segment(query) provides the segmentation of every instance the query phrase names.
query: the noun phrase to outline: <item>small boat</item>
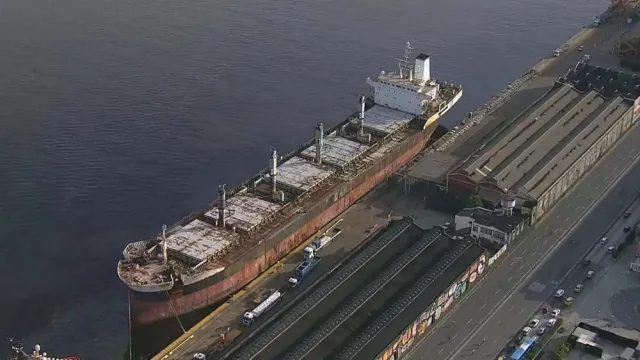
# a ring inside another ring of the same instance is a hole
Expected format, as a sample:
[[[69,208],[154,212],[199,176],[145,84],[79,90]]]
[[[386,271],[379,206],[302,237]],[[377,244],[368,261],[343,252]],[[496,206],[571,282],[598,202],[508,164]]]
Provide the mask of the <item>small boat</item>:
[[[31,354],[24,351],[24,347],[22,343],[12,338],[8,339],[11,351],[11,355],[8,360],[80,360],[80,357],[54,357],[48,356],[46,352],[42,352],[40,345],[35,345]]]

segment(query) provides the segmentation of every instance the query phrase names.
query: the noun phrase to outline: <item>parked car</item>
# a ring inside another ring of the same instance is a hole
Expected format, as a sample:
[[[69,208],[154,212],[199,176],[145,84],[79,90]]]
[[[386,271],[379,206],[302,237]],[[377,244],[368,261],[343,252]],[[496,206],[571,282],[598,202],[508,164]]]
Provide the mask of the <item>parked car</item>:
[[[577,284],[574,289],[575,294],[576,293],[580,293],[582,291],[584,286],[581,284]]]
[[[552,318],[547,321],[547,325],[548,327],[552,327],[556,324],[557,320],[556,318]]]
[[[631,228],[630,226],[625,226],[623,230],[625,233],[630,232]]]
[[[607,248],[607,253],[613,253],[615,251],[615,247],[613,246],[611,246]]]
[[[544,325],[543,327],[539,328],[537,332],[538,335],[544,335],[547,329]]]
[[[563,294],[564,296],[565,291],[562,289],[558,289],[555,294],[555,297],[558,298],[562,298]]]
[[[600,242],[603,246],[604,245],[608,242],[608,238],[604,237],[600,240]]]
[[[532,330],[532,328],[528,326],[527,326],[523,328],[521,332],[524,335],[528,335]]]
[[[595,273],[593,270],[591,270],[586,273],[586,277],[587,279],[591,279]]]
[[[574,298],[573,297],[569,297],[565,299],[564,304],[566,306],[571,306],[574,300]]]
[[[558,317],[561,312],[561,310],[559,309],[554,309],[551,314],[554,318]]]
[[[529,326],[533,328],[534,328],[539,324],[540,320],[535,318],[533,319],[529,322]]]

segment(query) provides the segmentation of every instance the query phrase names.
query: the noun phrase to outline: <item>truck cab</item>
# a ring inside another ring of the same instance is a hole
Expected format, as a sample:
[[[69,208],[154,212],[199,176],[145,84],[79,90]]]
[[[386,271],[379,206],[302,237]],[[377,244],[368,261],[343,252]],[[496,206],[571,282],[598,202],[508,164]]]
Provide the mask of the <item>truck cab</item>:
[[[245,326],[249,326],[255,319],[255,317],[253,313],[251,312],[245,312],[243,316],[243,320],[242,321]]]
[[[292,277],[288,279],[288,284],[290,288],[294,288],[298,286],[299,282],[298,278]]]
[[[311,246],[307,246],[309,247],[305,247],[303,251],[304,251],[304,259],[313,259],[315,256],[315,249]]]

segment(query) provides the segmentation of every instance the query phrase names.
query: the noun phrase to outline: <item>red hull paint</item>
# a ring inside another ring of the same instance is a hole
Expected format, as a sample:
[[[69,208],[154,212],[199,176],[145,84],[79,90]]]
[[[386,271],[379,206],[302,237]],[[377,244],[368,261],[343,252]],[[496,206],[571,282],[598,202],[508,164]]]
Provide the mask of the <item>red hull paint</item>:
[[[357,176],[351,181],[348,192],[314,218],[306,223],[292,234],[283,240],[275,247],[267,251],[266,258],[262,256],[246,264],[244,268],[227,278],[209,287],[193,293],[184,294],[180,291],[171,291],[171,301],[146,301],[136,297],[134,292],[132,299],[132,325],[137,326],[151,323],[191,312],[219,302],[227,296],[241,289],[284,256],[346,210],[376,186],[388,178],[415,157],[424,147],[431,135],[425,132],[416,135],[407,141],[416,143],[390,162],[386,157],[380,160],[389,162],[372,176]],[[398,145],[399,148],[406,146],[406,142]]]

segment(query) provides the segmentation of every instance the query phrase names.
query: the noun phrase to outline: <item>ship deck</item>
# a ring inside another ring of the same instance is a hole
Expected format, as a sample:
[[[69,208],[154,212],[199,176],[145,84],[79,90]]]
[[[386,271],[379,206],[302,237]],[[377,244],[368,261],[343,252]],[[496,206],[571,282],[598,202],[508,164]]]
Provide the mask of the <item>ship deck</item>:
[[[275,306],[262,317],[267,319],[288,304],[348,254],[389,221],[390,216],[410,214],[420,227],[427,228],[453,220],[453,216],[427,209],[419,200],[404,195],[399,185],[384,184],[375,189],[319,233],[325,231],[336,223],[342,229],[342,233],[321,252],[322,261],[299,286],[289,293]],[[251,335],[251,331],[260,326],[262,319],[247,330],[241,323],[242,314],[254,305],[253,300],[267,289],[274,289],[282,286],[302,259],[302,250],[306,244],[304,244],[281,261],[282,267],[274,267],[240,292],[229,302],[195,326],[191,331],[194,335],[163,359],[189,359],[197,352],[211,353],[213,358],[219,358],[224,348],[220,342],[220,333],[225,332],[228,327],[232,329],[226,341],[234,340],[229,347]]]

